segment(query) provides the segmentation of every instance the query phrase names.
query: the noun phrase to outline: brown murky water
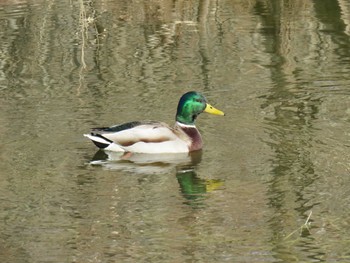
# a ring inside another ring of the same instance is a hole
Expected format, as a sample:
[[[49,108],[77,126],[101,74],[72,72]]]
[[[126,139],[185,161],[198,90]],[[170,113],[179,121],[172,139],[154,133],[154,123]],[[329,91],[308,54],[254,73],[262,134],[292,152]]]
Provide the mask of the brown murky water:
[[[57,1],[6,0],[0,2],[0,262],[350,262],[350,257],[350,132],[350,3],[344,0],[250,1]],[[211,104],[226,112],[227,116],[219,117],[202,114],[197,122],[205,143],[204,151],[188,156],[154,156],[136,155],[128,161],[118,160],[118,156],[100,152],[83,136],[91,127],[121,123],[126,121],[152,119],[173,123],[179,96],[190,89],[203,92]]]

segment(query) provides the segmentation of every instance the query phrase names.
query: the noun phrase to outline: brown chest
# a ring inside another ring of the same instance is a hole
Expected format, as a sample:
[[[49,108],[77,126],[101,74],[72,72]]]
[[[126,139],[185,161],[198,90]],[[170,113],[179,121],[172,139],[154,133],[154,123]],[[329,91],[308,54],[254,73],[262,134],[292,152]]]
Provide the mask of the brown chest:
[[[189,147],[189,151],[194,151],[202,149],[203,145],[201,136],[197,128],[193,127],[181,127],[181,128],[185,134],[189,137],[191,141],[191,145]]]

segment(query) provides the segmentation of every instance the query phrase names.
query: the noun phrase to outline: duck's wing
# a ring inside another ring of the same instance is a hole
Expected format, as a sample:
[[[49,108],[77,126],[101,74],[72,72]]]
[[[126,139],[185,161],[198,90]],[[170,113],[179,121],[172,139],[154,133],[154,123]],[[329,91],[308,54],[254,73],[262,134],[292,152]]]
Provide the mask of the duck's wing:
[[[149,153],[182,152],[188,152],[188,142],[182,138],[179,137],[177,133],[165,123],[152,121],[145,122],[132,122],[110,127],[94,128],[90,134],[84,135],[89,138],[99,147],[107,150]]]

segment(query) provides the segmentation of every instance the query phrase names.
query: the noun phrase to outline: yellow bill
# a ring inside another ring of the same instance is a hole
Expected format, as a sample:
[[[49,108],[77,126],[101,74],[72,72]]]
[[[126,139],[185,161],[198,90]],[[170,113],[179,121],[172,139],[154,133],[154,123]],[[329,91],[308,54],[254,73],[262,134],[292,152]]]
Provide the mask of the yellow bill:
[[[214,107],[207,103],[206,105],[206,109],[205,107],[204,112],[205,112],[216,115],[225,115],[224,112],[221,111],[215,108]]]

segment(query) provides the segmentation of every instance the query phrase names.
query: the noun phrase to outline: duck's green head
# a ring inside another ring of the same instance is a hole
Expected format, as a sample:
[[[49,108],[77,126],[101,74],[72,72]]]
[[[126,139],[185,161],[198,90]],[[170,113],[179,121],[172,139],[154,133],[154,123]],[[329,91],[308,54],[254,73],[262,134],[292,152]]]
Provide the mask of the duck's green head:
[[[189,125],[194,125],[195,120],[200,113],[205,112],[217,115],[223,115],[225,114],[221,111],[208,104],[206,98],[201,94],[197,92],[192,91],[184,94],[180,99],[177,110],[176,119],[178,122]]]

